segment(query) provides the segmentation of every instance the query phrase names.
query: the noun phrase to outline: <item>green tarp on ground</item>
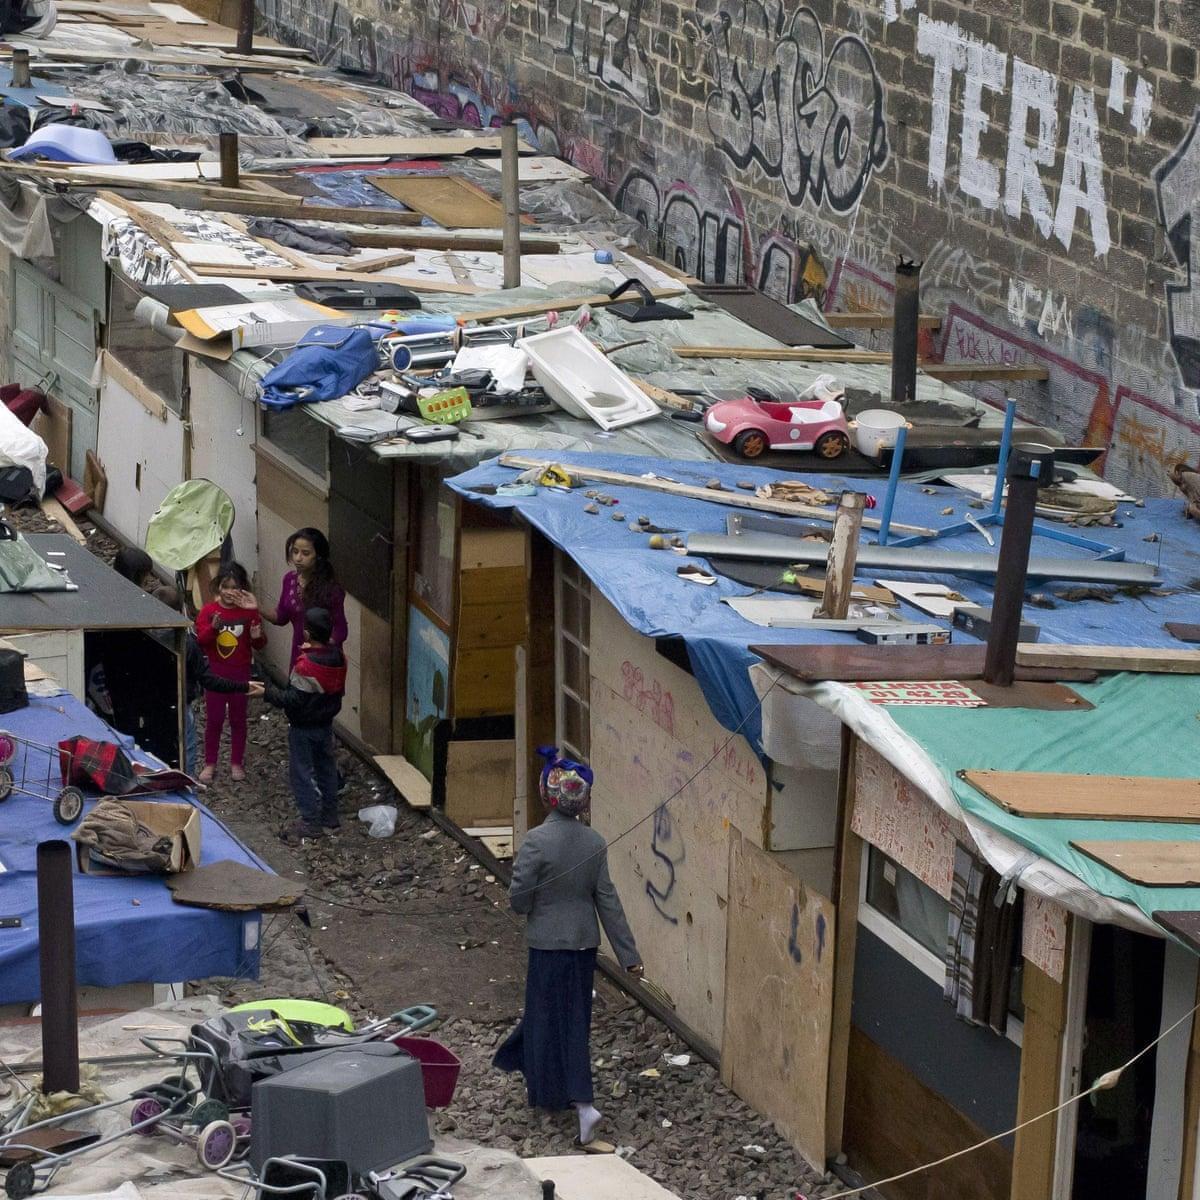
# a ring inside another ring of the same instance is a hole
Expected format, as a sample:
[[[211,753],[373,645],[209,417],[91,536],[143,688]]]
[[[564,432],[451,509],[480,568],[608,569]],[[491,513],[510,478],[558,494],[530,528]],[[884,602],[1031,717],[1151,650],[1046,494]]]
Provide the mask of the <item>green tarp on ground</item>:
[[[1072,873],[1102,895],[1132,903],[1148,915],[1158,910],[1200,910],[1200,888],[1154,888],[1135,885],[1070,846],[1071,840],[1184,840],[1200,838],[1200,824],[1129,820],[1125,821],[1025,818],[1007,813],[958,776],[959,771],[984,769],[1049,773],[1146,776],[1160,778],[1200,778],[1200,675],[1122,674],[1105,677],[1091,685],[1070,685],[1095,706],[1094,710],[1058,712],[992,708],[960,709],[890,705],[887,710],[900,729],[918,743],[943,773],[963,809]]]

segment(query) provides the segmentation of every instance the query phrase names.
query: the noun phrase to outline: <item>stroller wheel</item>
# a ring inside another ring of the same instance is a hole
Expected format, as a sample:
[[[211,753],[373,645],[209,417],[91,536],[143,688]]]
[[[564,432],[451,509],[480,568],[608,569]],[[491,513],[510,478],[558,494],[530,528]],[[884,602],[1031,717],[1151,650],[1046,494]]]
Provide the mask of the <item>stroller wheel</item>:
[[[23,1200],[33,1194],[36,1188],[36,1178],[34,1167],[28,1163],[18,1163],[8,1170],[5,1181],[5,1190],[8,1200]]]
[[[205,1126],[199,1135],[196,1145],[197,1156],[201,1165],[210,1170],[218,1170],[228,1164],[233,1157],[237,1147],[237,1134],[232,1124],[224,1120],[216,1120]]]
[[[229,1109],[225,1104],[218,1100],[208,1099],[195,1107],[188,1118],[189,1122],[203,1128],[217,1122],[228,1123]]]
[[[142,1126],[136,1130],[140,1134],[148,1136],[153,1134],[158,1123],[154,1118],[161,1117],[166,1110],[166,1106],[159,1100],[153,1097],[145,1097],[138,1102],[131,1111],[130,1120],[131,1126],[135,1127]]]
[[[60,791],[53,805],[53,813],[55,818],[60,824],[69,825],[77,821],[82,813],[84,804],[84,795],[79,788],[72,786],[67,786]]]
[[[14,780],[11,771],[6,767],[0,767],[0,801],[7,799],[11,794]],[[3,742],[3,735],[0,735],[0,746]]]

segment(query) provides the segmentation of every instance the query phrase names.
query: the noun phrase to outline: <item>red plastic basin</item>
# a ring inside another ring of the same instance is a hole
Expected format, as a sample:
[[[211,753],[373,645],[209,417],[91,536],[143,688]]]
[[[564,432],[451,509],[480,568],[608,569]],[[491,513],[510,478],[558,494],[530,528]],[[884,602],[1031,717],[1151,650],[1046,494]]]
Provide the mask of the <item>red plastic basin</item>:
[[[389,1039],[392,1043],[421,1062],[426,1104],[428,1108],[439,1108],[448,1105],[452,1101],[461,1067],[461,1062],[453,1052],[439,1042],[431,1038],[403,1035],[397,1035]]]

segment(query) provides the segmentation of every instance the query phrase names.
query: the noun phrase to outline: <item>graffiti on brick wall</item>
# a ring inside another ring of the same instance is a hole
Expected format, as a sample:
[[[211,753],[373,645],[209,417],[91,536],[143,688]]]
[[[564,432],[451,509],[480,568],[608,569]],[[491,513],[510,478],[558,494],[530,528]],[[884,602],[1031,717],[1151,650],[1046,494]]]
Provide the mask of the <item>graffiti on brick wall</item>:
[[[824,29],[813,10],[803,7],[791,13],[755,0],[719,0],[720,8],[704,25],[709,36],[713,84],[706,102],[707,124],[719,147],[739,169],[756,163],[768,177],[780,181],[790,201],[799,206],[807,200],[841,214],[852,211],[874,172],[888,160],[888,143],[884,115],[884,91],[869,48],[858,36],[840,36],[827,51]]]
[[[1192,389],[1200,388],[1200,141],[1197,137],[1200,121],[1199,109],[1187,134],[1173,154],[1159,166],[1154,175],[1160,216],[1173,257],[1183,272],[1183,280],[1166,286],[1171,347],[1183,384]]]
[[[957,24],[935,20],[922,13],[918,16],[917,54],[933,64],[932,115],[929,142],[928,182],[939,191],[945,187],[956,81],[962,77],[956,105],[961,111],[958,132],[958,188],[989,212],[1001,209],[1017,221],[1027,212],[1043,239],[1055,238],[1069,250],[1078,224],[1087,225],[1096,256],[1106,256],[1112,244],[1099,113],[1094,89],[1079,83],[1071,87],[1069,116],[1060,119],[1059,98],[1066,90],[1054,74],[1031,65],[962,30]],[[1112,61],[1106,109],[1126,118],[1139,137],[1148,130],[1154,92],[1145,79],[1138,78],[1130,96],[1128,68],[1118,59]],[[993,120],[988,110],[1002,106],[1007,92],[1008,128],[1004,163],[987,159],[981,142]],[[1056,182],[1057,203],[1052,204],[1043,172],[1061,162]]]
[[[595,79],[605,87],[631,101],[648,114],[655,116],[661,109],[656,68],[648,50],[644,0],[558,0],[557,16],[566,22],[565,41],[560,48],[566,51]]]

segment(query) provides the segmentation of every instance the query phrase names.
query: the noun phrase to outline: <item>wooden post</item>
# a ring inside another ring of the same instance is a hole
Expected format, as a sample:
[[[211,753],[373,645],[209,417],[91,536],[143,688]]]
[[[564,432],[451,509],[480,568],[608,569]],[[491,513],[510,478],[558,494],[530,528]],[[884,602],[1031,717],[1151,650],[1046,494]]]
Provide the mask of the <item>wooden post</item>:
[[[27,89],[32,87],[30,68],[30,58],[28,49],[16,47],[12,49],[11,70],[11,88]]]
[[[236,188],[240,186],[240,181],[238,133],[219,133],[220,179],[221,187]]]
[[[844,491],[841,496],[834,518],[832,537],[827,561],[825,589],[820,607],[815,612],[814,617],[841,620],[847,616],[857,558],[865,501],[863,493]]]
[[[519,154],[518,143],[518,130],[515,124],[508,123],[501,127],[502,197],[504,212],[503,237],[503,286],[506,290],[521,286],[520,244]]]
[[[237,54],[249,56],[253,53],[254,22],[255,10],[254,0],[240,0],[239,9],[239,21],[236,45]]]

